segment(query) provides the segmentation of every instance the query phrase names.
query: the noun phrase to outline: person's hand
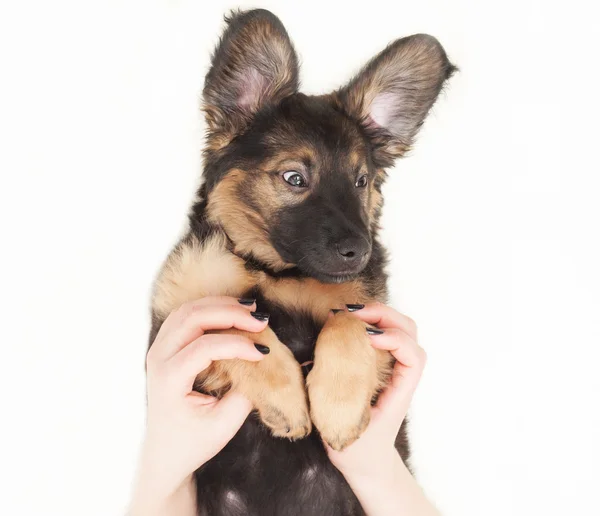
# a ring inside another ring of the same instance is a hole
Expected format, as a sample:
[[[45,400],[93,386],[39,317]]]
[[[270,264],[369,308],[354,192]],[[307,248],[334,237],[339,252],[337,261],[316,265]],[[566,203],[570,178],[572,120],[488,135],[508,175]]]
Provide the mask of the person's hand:
[[[380,396],[375,406],[371,410],[371,420],[366,430],[357,440],[342,451],[335,451],[325,444],[330,460],[344,476],[368,516],[396,516],[400,514],[419,516],[439,516],[439,512],[427,499],[395,449],[395,439],[408,410],[414,392],[421,376],[426,360],[425,352],[417,343],[417,330],[413,320],[382,304],[376,303],[355,311],[355,315],[370,325],[376,325],[384,333],[371,331],[371,343],[375,348],[389,350],[396,359],[390,383]]]
[[[398,455],[394,446],[395,438],[406,415],[414,392],[421,376],[426,360],[425,351],[417,344],[417,329],[413,320],[389,307],[375,302],[355,311],[354,315],[370,325],[374,325],[384,333],[370,335],[372,347],[390,351],[396,360],[389,385],[381,394],[376,404],[371,410],[371,420],[367,428],[360,438],[343,450],[338,452],[326,446],[330,460],[347,478],[367,478],[371,479],[389,478],[391,469],[396,468]]]
[[[193,472],[219,452],[231,439],[241,426],[252,409],[251,403],[239,393],[230,392],[220,400],[192,391],[195,377],[210,365],[212,361],[237,358],[252,361],[260,361],[268,350],[259,351],[251,340],[243,336],[204,333],[209,330],[235,328],[251,332],[261,332],[268,323],[250,315],[256,304],[243,305],[234,298],[222,297],[209,297],[183,306],[169,315],[163,324],[147,355],[147,430],[143,448],[134,503],[134,507],[154,507],[191,482]],[[144,510],[135,511],[142,514]]]

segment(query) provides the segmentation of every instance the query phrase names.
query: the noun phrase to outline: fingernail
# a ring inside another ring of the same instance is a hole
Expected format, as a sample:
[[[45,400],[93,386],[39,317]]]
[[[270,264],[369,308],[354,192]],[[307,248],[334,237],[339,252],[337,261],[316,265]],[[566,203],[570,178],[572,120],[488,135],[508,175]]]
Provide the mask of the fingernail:
[[[366,332],[367,330],[367,334],[372,335],[380,335],[384,333],[384,330],[373,328],[367,327]]]
[[[254,298],[241,298],[237,301],[241,304],[245,306],[250,306],[254,304],[255,300]]]
[[[314,365],[312,362],[308,364],[302,366],[302,370],[305,376],[306,375],[312,370],[312,369]]]
[[[345,310],[341,309],[331,309],[331,311],[334,315],[338,313],[338,312],[342,312]]]
[[[363,304],[346,304],[348,311],[353,312],[364,308],[366,306]]]
[[[268,321],[269,319],[269,315],[268,313],[260,312],[250,312],[251,315],[256,319],[262,322]]]
[[[266,346],[259,344],[255,343],[255,346],[258,351],[264,355],[266,355],[270,353],[270,348]]]

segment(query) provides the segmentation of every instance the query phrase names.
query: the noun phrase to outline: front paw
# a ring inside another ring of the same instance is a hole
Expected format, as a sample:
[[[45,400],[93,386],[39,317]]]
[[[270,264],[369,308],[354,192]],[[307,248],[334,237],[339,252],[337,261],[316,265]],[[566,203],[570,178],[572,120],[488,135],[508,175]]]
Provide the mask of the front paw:
[[[252,402],[262,421],[272,432],[274,436],[296,440],[307,436],[312,428],[304,379],[300,366],[289,349],[279,341],[273,331],[268,327],[260,333],[249,333],[234,329],[223,330],[222,333],[246,336],[269,350],[264,358],[256,363],[238,359],[217,361],[213,363],[208,373],[199,379],[200,387],[206,389],[228,387],[241,393]]]
[[[342,450],[356,440],[366,428],[370,420],[371,400],[377,387],[376,353],[369,342],[364,323],[347,313],[339,313],[327,322],[320,335],[316,346],[314,366],[307,378],[307,383],[312,421],[320,433],[323,440],[335,450]]]
[[[274,436],[287,438],[291,440],[295,440],[303,438],[310,434],[312,426],[303,382],[299,387],[295,381],[287,386],[264,394],[255,404],[262,421],[271,431]]]
[[[304,438],[311,432],[312,424],[309,411],[304,378],[300,366],[289,349],[271,338],[263,342],[271,348],[271,353],[255,365],[256,369],[253,381],[247,383],[246,389],[252,391],[251,397],[263,423],[271,430],[274,436],[287,438],[293,440]]]
[[[370,396],[366,392],[358,393],[358,389],[349,387],[345,382],[341,383],[333,376],[326,374],[320,374],[313,369],[307,378],[308,390],[311,408],[311,417],[323,440],[332,448],[339,451],[343,449],[356,440],[366,428],[370,420]]]

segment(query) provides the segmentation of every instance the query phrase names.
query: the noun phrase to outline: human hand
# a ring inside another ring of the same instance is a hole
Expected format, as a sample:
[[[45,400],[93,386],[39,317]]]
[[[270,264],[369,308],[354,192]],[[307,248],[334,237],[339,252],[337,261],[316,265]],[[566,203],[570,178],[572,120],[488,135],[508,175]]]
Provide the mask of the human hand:
[[[222,297],[207,297],[195,302],[185,304],[167,317],[147,355],[147,392],[148,398],[147,431],[143,447],[136,491],[134,495],[134,507],[155,507],[191,480],[193,472],[219,452],[237,432],[252,409],[251,403],[240,394],[231,391],[220,400],[193,391],[194,380],[199,373],[210,365],[212,361],[237,358],[252,361],[260,361],[268,349],[259,350],[250,339],[237,335],[204,333],[209,330],[235,328],[251,332],[261,332],[267,324],[266,320],[261,321],[250,315],[256,304],[243,305],[234,298]]]
[[[326,445],[330,460],[347,478],[376,479],[391,477],[390,472],[397,467],[398,455],[394,447],[395,439],[408,410],[414,392],[420,379],[426,360],[425,351],[417,344],[417,330],[415,322],[408,317],[385,305],[375,302],[355,311],[354,315],[370,325],[376,325],[382,333],[371,334],[371,343],[373,347],[390,351],[396,360],[389,386],[380,395],[376,405],[371,410],[371,420],[366,430],[357,440],[342,451],[336,451]]]

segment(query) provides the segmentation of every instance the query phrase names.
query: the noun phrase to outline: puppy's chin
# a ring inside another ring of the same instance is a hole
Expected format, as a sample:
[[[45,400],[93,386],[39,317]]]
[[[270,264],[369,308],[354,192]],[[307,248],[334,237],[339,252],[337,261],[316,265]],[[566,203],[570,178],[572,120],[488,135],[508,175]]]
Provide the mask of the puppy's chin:
[[[304,264],[297,267],[302,273],[323,283],[333,284],[337,284],[351,281],[357,278],[364,268],[364,267],[359,270],[350,272],[339,272],[333,273],[321,270],[315,267],[312,267]]]
[[[323,283],[337,284],[342,283],[348,282],[353,280],[357,277],[359,273],[354,274],[332,275],[323,274],[313,275],[317,280]]]

